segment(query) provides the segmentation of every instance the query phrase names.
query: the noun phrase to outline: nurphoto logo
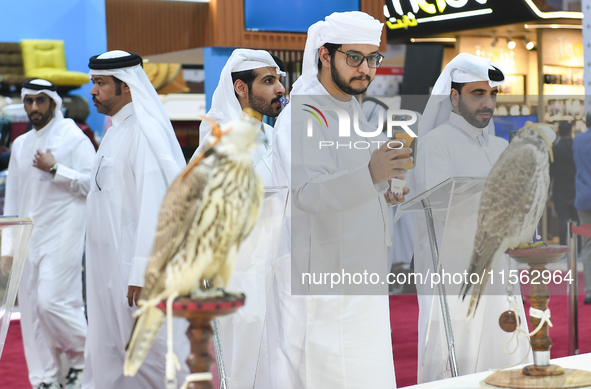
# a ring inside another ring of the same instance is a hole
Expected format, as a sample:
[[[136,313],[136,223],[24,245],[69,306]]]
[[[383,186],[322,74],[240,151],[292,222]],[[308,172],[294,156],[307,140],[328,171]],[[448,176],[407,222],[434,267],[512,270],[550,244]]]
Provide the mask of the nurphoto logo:
[[[322,110],[332,110],[337,114],[339,123],[339,137],[351,137],[351,122],[349,112],[341,107],[329,106],[318,108],[308,104],[302,104],[313,110],[305,109],[302,110],[311,114],[307,122],[307,137],[313,137],[313,130],[314,118],[320,124],[321,128],[326,126],[328,129],[328,123]],[[416,138],[417,136],[409,126],[415,123],[418,119],[416,112],[408,110],[398,109],[388,109],[386,121],[386,134],[388,138],[392,138],[393,128],[397,126],[402,128],[410,137]],[[383,132],[384,120],[384,110],[380,108],[378,112],[378,125],[376,130],[367,132],[360,129],[359,122],[359,113],[357,109],[353,110],[353,127],[356,134],[363,137],[375,137],[379,135]]]
[[[309,104],[303,104],[306,108],[302,108],[303,111],[309,114],[307,118],[307,137],[314,137],[314,126],[317,121],[321,128],[329,128],[328,122],[323,111],[333,111],[337,114],[338,120],[338,129],[340,138],[347,138],[351,137],[351,120],[349,112],[341,107],[333,106],[325,106],[318,108]],[[389,139],[392,139],[394,127],[401,127],[412,139],[417,137],[410,127],[418,120],[416,112],[400,109],[388,109],[386,116],[386,134]],[[372,131],[362,131],[359,124],[359,113],[357,109],[353,109],[353,128],[356,134],[361,137],[370,138],[376,137],[383,133],[384,127],[384,110],[380,108],[378,112],[378,124],[376,129]],[[370,143],[376,142],[378,148],[387,141],[358,141],[351,145],[352,142],[342,144],[338,141],[336,144],[337,149],[342,148],[368,149],[371,147]],[[396,149],[404,147],[404,143],[398,140],[392,140],[387,142],[390,149]],[[319,149],[326,147],[334,147],[336,142],[328,141],[319,141]]]

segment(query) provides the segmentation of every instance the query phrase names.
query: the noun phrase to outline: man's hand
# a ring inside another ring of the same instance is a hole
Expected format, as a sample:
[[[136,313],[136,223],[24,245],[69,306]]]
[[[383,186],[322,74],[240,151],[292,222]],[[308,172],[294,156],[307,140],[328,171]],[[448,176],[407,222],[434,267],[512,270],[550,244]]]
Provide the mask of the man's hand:
[[[143,287],[129,285],[128,288],[128,292],[127,296],[129,307],[133,307],[135,301],[135,303],[136,307],[138,302],[142,288]]]
[[[55,165],[56,161],[53,155],[48,148],[45,153],[40,150],[37,150],[33,162],[33,166],[39,169],[44,171],[49,172],[51,168]]]
[[[0,272],[4,275],[8,275],[10,272],[12,267],[13,261],[13,257],[11,256],[2,256],[0,259]]]
[[[404,187],[403,192],[402,194],[396,194],[392,192],[391,191],[391,185],[390,183],[390,187],[388,190],[384,195],[386,202],[392,205],[397,205],[395,204],[401,203],[405,201],[405,196],[409,193],[409,189],[408,187]],[[404,179],[404,176],[397,176],[393,178],[396,178],[402,180]]]
[[[394,148],[399,143],[389,141],[373,152],[370,159],[369,168],[371,177],[374,184],[377,184],[385,182],[394,177],[403,175],[406,173],[406,169],[401,169],[400,167],[413,161],[412,157],[396,159],[402,155],[408,155],[413,151],[408,147]]]

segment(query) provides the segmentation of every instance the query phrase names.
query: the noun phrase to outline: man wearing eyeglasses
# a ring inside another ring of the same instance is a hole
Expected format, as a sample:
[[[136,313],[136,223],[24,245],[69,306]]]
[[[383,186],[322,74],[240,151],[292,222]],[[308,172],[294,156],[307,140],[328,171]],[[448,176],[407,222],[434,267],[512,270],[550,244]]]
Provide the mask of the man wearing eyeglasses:
[[[62,100],[55,85],[45,80],[36,79],[24,84],[21,93],[25,110],[34,129],[15,139],[12,146],[7,178],[4,214],[34,219],[34,226],[18,292],[23,340],[30,382],[33,388],[59,389],[60,354],[64,352],[70,369],[66,381],[66,389],[80,388],[84,363],[84,348],[87,330],[83,307],[81,275],[85,227],[85,205],[90,186],[90,177],[95,151],[90,141],[71,119],[64,119],[61,110]],[[0,269],[4,275],[10,273],[14,251],[12,229],[4,229],[2,233],[2,255]]]
[[[277,185],[289,185],[292,195],[277,262],[277,331],[278,335],[274,371],[279,371],[271,387],[308,388],[396,388],[391,341],[386,276],[387,261],[386,254],[390,240],[387,202],[396,203],[403,200],[408,189],[397,195],[388,193],[390,179],[406,173],[400,167],[412,160],[401,156],[409,153],[410,149],[386,144],[368,123],[355,96],[365,93],[383,59],[378,51],[383,24],[361,11],[332,14],[309,28],[303,62],[302,76],[294,84],[291,102],[281,114],[275,127],[274,176]],[[364,280],[361,275],[374,275],[373,281]],[[345,273],[357,278],[347,281]],[[336,275],[342,276],[342,281],[338,282]]]

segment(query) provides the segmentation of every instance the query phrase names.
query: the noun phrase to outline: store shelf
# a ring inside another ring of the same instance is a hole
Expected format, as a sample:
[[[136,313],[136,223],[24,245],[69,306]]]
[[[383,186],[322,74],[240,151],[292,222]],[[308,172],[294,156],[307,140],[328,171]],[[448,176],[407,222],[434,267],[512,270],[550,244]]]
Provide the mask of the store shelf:
[[[201,120],[201,117],[205,115],[206,111],[206,102],[204,94],[168,94],[159,96],[164,106],[166,113],[171,121],[190,121]]]
[[[544,88],[543,92],[546,97],[551,96],[585,96],[585,87],[582,85],[574,85],[552,84],[544,84]]]

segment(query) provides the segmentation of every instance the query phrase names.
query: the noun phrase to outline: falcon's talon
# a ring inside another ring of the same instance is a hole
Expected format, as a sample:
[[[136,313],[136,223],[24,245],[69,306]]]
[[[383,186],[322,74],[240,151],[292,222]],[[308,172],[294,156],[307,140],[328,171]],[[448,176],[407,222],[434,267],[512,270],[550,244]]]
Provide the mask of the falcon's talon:
[[[223,297],[225,292],[222,288],[216,288],[208,289],[204,290],[199,287],[194,289],[191,292],[191,298],[194,299],[206,299],[210,298]]]
[[[547,246],[546,242],[540,241],[538,242],[531,242],[522,244],[516,247],[516,249],[525,249],[534,248],[542,246]]]

